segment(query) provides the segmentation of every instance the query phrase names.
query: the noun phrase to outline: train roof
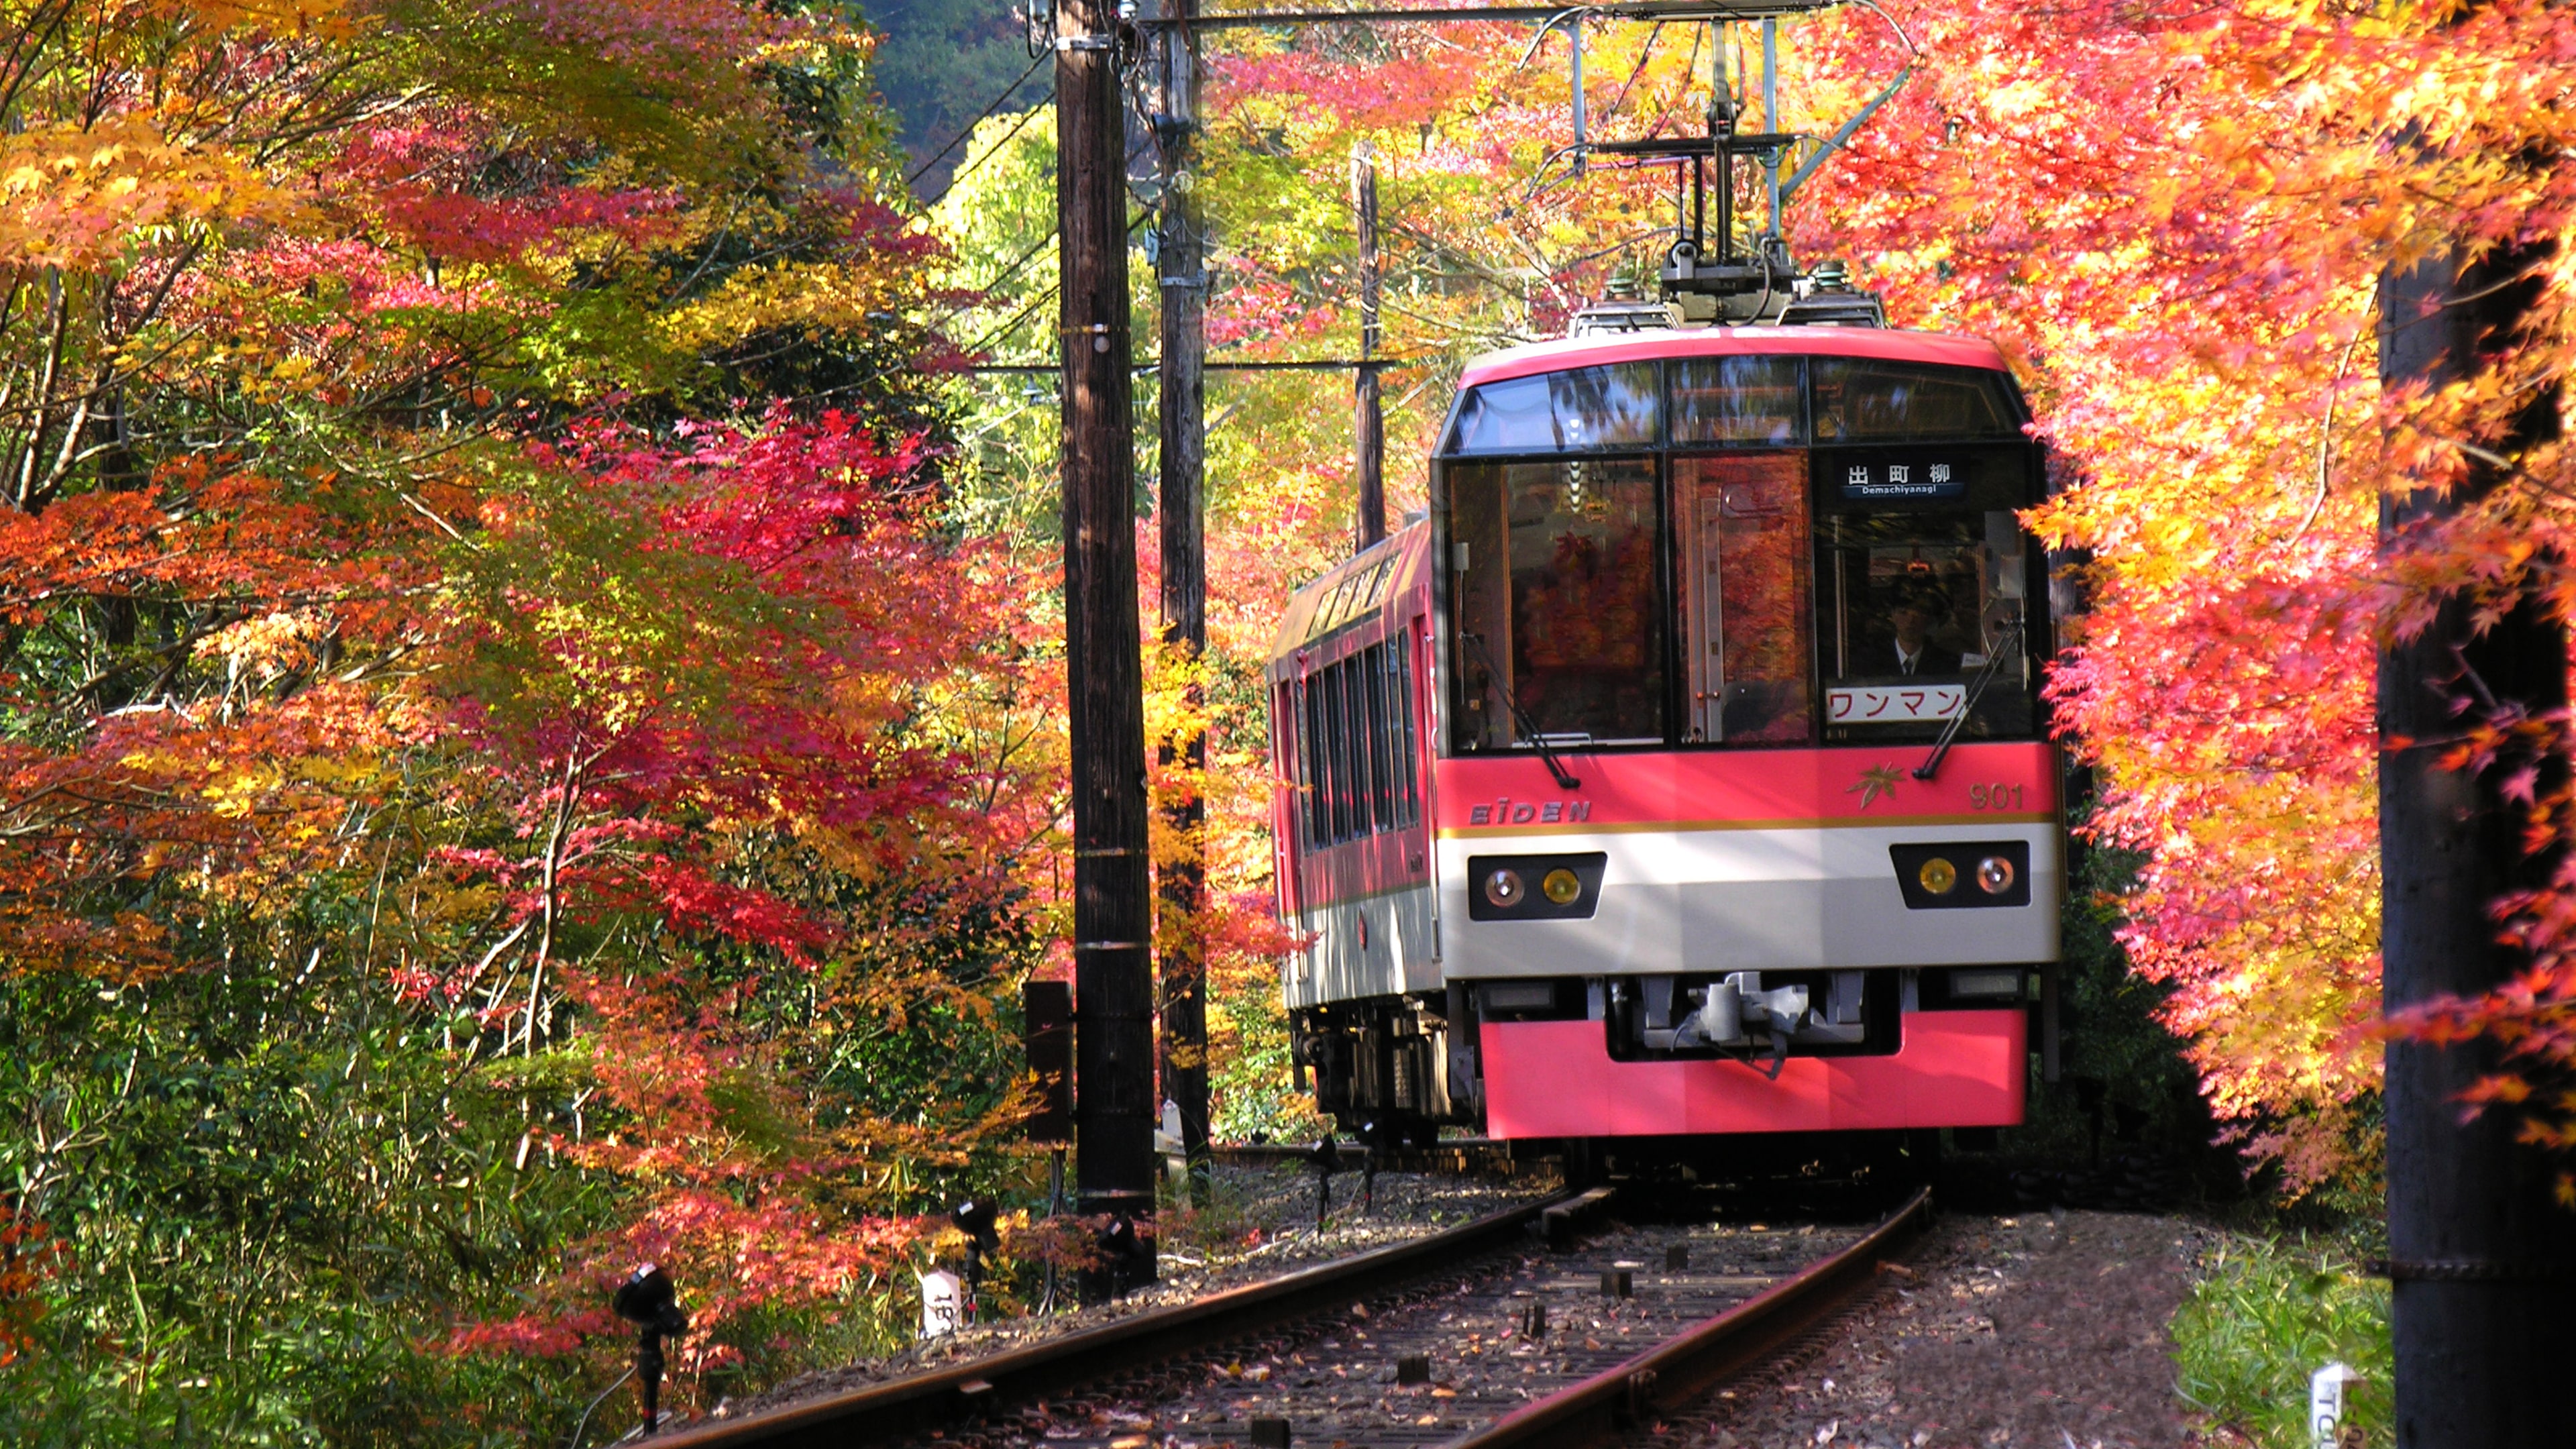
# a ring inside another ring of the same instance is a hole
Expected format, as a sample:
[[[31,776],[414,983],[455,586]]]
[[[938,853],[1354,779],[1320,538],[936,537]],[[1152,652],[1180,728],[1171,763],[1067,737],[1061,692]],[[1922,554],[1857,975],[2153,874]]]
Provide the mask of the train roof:
[[[1954,334],[1869,328],[1744,326],[1654,330],[1542,342],[1482,355],[1469,362],[1460,381],[1463,387],[1573,368],[1662,358],[1777,353],[1920,362],[2010,371],[2000,350],[1986,339]]]
[[[1383,616],[1387,609],[1404,607],[1399,596],[1421,586],[1420,572],[1429,534],[1428,524],[1417,514],[1377,544],[1332,566],[1292,592],[1270,655],[1274,667],[1352,623]]]

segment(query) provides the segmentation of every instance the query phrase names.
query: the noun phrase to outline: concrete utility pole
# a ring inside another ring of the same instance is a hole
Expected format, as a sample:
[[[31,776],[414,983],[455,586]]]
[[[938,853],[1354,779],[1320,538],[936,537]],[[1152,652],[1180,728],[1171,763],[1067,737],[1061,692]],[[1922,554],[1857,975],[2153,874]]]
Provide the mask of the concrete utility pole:
[[[1157,262],[1160,299],[1160,637],[1200,657],[1205,651],[1204,462],[1205,244],[1193,173],[1198,99],[1194,0],[1164,0],[1164,17],[1174,23],[1163,31],[1160,113],[1154,120],[1163,165]],[[1208,1120],[1203,923],[1206,899],[1204,865],[1195,852],[1163,868],[1158,883],[1161,914],[1158,929],[1163,1024],[1162,1079],[1165,1096],[1178,1105],[1193,1206],[1206,1204],[1212,1172]],[[1196,796],[1166,805],[1166,822],[1183,840],[1200,840],[1205,815],[1203,799]],[[1183,740],[1178,754],[1193,772],[1204,774],[1207,750],[1203,732]],[[1204,702],[1194,686],[1186,701],[1194,716]],[[1173,763],[1174,751],[1166,745],[1164,763]]]
[[[1137,1244],[1125,1260],[1083,1274],[1082,1297],[1093,1302],[1154,1277],[1154,1127],[1150,883],[1134,528],[1130,322],[1126,252],[1124,107],[1116,64],[1118,23],[1113,0],[1059,0],[1055,7],[1061,288],[1063,514],[1075,896],[1077,1209],[1085,1215],[1123,1214],[1133,1222]]]
[[[1351,159],[1351,186],[1358,246],[1358,274],[1361,323],[1359,365],[1354,382],[1354,421],[1357,468],[1355,550],[1364,550],[1387,537],[1383,481],[1384,431],[1379,372],[1374,363],[1381,343],[1377,189],[1373,150],[1365,141],[1354,146]]]
[[[2508,1445],[2576,1444],[2576,1401],[2554,1379],[2576,1358],[2576,1218],[2552,1203],[2550,1162],[2514,1140],[2514,1113],[2492,1110],[2463,1127],[2458,1095],[2499,1061],[2489,1042],[2447,1047],[2397,1041],[2388,1047],[2385,1094],[2397,1440],[2402,1449],[2485,1449]],[[2523,961],[2498,941],[2490,904],[2507,891],[2543,882],[2554,862],[2523,852],[2521,810],[2499,792],[2498,775],[2443,768],[2439,756],[2462,725],[2450,699],[2487,696],[2543,716],[2567,702],[2567,637],[2529,594],[2501,622],[2478,634],[2463,603],[2449,602],[2420,636],[2382,651],[2378,678],[2385,1005],[2391,1012],[2444,993],[2473,997],[2508,981]],[[2528,252],[2465,265],[2463,255],[2439,256],[2382,280],[2381,379],[2391,385],[2420,380],[2435,387],[2473,375],[2521,322],[2537,284],[2511,280],[2540,260]],[[2384,543],[2460,511],[2500,480],[2483,463],[2447,498],[2424,492],[2383,506]],[[2507,455],[2554,432],[2555,397],[2537,397],[2510,438],[2477,440]]]

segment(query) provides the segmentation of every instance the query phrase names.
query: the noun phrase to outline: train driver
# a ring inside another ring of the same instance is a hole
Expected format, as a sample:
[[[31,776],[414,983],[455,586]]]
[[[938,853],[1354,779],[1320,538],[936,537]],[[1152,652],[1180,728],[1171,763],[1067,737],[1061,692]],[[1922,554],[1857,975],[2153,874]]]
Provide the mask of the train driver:
[[[1853,674],[1877,676],[1956,676],[1963,670],[1962,655],[1944,648],[1931,637],[1934,628],[1951,617],[1951,601],[1937,583],[1912,582],[1905,584],[1888,607],[1887,632],[1856,651]]]

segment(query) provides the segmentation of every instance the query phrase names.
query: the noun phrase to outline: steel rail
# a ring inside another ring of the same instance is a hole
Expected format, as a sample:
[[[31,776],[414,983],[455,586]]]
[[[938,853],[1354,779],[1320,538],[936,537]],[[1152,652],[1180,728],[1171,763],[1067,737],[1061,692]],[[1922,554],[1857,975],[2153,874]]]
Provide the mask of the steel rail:
[[[1582,1449],[1635,1431],[1661,1410],[1675,1408],[1768,1358],[1829,1317],[1872,1279],[1878,1265],[1928,1220],[1930,1193],[1924,1188],[1860,1241],[1737,1306],[1616,1366],[1446,1443],[1440,1449]]]
[[[1742,20],[1783,17],[1836,7],[1842,0],[1626,0],[1595,5],[1527,4],[1211,12],[1180,19],[1139,16],[1130,22],[1141,30],[1184,28],[1193,30],[1348,23],[1479,22],[1561,19],[1571,14],[1591,18],[1643,20]]]
[[[1355,1142],[1338,1144],[1337,1173],[1362,1172],[1374,1161],[1378,1172],[1415,1172],[1512,1175],[1518,1168],[1559,1158],[1552,1142],[1523,1140],[1518,1143],[1496,1139],[1464,1138],[1442,1140],[1433,1144],[1370,1148]],[[1314,1145],[1301,1143],[1213,1143],[1209,1148],[1216,1161],[1251,1166],[1313,1165]]]
[[[1440,1269],[1465,1256],[1507,1243],[1537,1223],[1554,1228],[1558,1219],[1601,1203],[1608,1193],[1597,1189],[1522,1205],[1425,1237],[1085,1330],[928,1371],[784,1406],[738,1419],[708,1420],[642,1441],[666,1449],[803,1449],[807,1446],[857,1446],[908,1437],[998,1405],[1121,1376],[1378,1295],[1394,1283]]]

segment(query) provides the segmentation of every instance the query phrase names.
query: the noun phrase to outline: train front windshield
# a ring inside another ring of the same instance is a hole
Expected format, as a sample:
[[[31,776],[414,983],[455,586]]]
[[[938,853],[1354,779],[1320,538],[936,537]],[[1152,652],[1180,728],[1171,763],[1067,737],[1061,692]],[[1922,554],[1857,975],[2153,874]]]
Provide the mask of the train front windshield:
[[[1462,397],[1438,462],[1452,683],[1451,744],[1460,753],[1528,748],[1533,734],[1556,746],[1787,745],[1931,739],[1964,712],[1963,738],[2031,738],[2037,724],[2040,562],[2013,513],[2037,500],[2039,470],[2017,398],[2000,372],[1861,358],[1738,355],[1572,369],[1480,385]]]

